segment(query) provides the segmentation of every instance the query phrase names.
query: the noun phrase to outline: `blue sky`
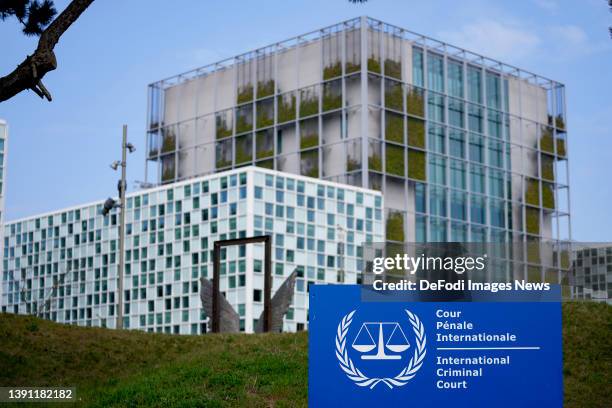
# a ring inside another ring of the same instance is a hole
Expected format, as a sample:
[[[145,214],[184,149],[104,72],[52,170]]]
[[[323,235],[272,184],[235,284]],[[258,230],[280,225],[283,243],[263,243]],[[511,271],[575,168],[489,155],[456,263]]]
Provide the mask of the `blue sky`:
[[[139,148],[129,159],[129,187],[134,189],[133,181],[144,179],[144,150],[147,84],[178,73],[356,16],[367,15],[501,60],[566,84],[568,114],[572,220],[573,238],[582,241],[612,241],[612,218],[609,213],[612,201],[612,135],[610,123],[612,119],[612,44],[607,31],[612,19],[604,0],[526,0],[400,1],[370,0],[366,5],[353,5],[346,0],[274,1],[190,1],[170,2],[157,0],[114,2],[97,0],[61,39],[56,51],[59,68],[45,77],[44,83],[54,96],[53,103],[44,102],[31,92],[25,92],[0,105],[0,117],[9,121],[10,133],[6,196],[6,219],[12,219],[104,198],[115,194],[117,175],[107,166],[120,155],[121,124],[128,123],[130,140]],[[15,20],[0,24],[0,76],[8,73],[35,47],[36,39],[23,36]],[[68,1],[56,1],[57,9],[63,9]]]

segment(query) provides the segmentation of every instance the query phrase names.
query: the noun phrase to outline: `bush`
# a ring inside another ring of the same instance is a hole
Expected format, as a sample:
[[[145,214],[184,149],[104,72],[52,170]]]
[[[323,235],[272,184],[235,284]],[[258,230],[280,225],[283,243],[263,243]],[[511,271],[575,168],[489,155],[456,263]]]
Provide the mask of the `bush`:
[[[386,59],[384,65],[385,75],[391,77],[398,78],[396,79],[401,79],[401,63],[397,61],[390,59]]]
[[[236,132],[237,134],[249,131],[253,130],[252,129],[252,123],[247,122],[246,117],[243,115],[239,115],[236,122]]]
[[[347,170],[348,172],[352,171],[357,170],[361,167],[360,166],[359,162],[355,159],[348,157],[347,160]]]
[[[539,182],[534,179],[526,178],[525,200],[526,203],[535,206],[540,206],[539,189]]]
[[[317,146],[319,142],[317,133],[313,133],[311,134],[302,134],[300,138],[300,147],[301,149],[305,149]]]
[[[554,142],[552,129],[545,126],[541,126],[540,150],[550,153],[554,153]]]
[[[300,106],[300,117],[304,117],[312,115],[318,113],[318,98],[310,97],[312,98],[309,98],[301,99]]]
[[[322,106],[322,111],[327,111],[341,108],[342,104],[342,95],[337,95],[330,91],[326,91],[323,97]]]
[[[407,125],[408,131],[408,145],[420,148],[425,149],[425,126],[424,121],[417,119],[409,117]]]
[[[565,130],[565,125],[563,117],[561,115],[557,115],[555,119],[555,125],[557,129],[561,130]]]
[[[252,149],[251,142],[252,140],[250,136],[244,136],[236,139],[236,147],[235,160],[236,164],[246,163],[252,161]]]
[[[550,209],[555,209],[555,204],[554,189],[552,184],[548,183],[543,183],[542,193],[542,197],[543,207]]]
[[[541,174],[542,178],[549,180],[554,180],[554,171],[553,166],[554,160],[553,156],[550,156],[545,154],[541,154]]]
[[[368,71],[377,73],[381,73],[380,63],[377,58],[376,59],[373,55],[369,58],[368,59]]]
[[[342,69],[341,62],[339,61],[337,62],[332,64],[325,67],[324,66],[323,75],[323,79],[325,80],[337,77],[342,75]]]
[[[163,169],[162,174],[162,182],[171,181],[174,179],[174,167],[167,167]]]
[[[226,121],[224,117],[218,116],[217,115],[216,120],[216,139],[220,139],[231,136],[232,134],[232,130],[230,125],[229,128]]]
[[[386,172],[392,174],[400,176],[405,176],[404,167],[404,148],[395,145],[387,144],[386,147],[386,153],[385,157],[386,161]]]
[[[388,240],[395,241],[404,242],[404,222],[402,212],[393,211],[388,214],[387,218],[386,227],[386,237]]]
[[[257,98],[261,98],[274,94],[275,83],[274,80],[270,79],[271,80],[262,81],[258,81],[257,86]]]
[[[403,111],[403,96],[402,87],[399,83],[395,83],[390,86],[386,87],[385,92],[385,106],[394,110]]]
[[[345,70],[346,74],[348,74],[360,71],[361,67],[360,63],[358,63],[346,62]]]
[[[370,170],[372,170],[381,172],[382,170],[382,165],[380,155],[376,154],[371,154],[368,158],[368,166]]]
[[[319,174],[318,159],[318,150],[312,150],[301,153],[301,174],[305,176],[318,178]]]
[[[385,139],[391,141],[404,144],[404,131],[403,116],[386,111],[385,114]]]
[[[407,112],[412,115],[424,117],[424,100],[423,93],[420,89],[412,88],[408,90],[406,103],[407,107]]]
[[[243,86],[238,89],[237,100],[237,104],[245,103],[251,101],[253,98],[253,86],[252,84],[248,84]]]
[[[262,109],[257,111],[257,128],[261,128],[270,126],[274,124],[274,121],[272,117],[269,117],[268,113],[264,110]]]
[[[294,120],[296,115],[295,114],[296,97],[292,94],[290,97],[290,103],[285,102],[285,99],[281,96],[278,97],[277,102],[278,118],[278,122],[281,123],[289,121]]]
[[[421,151],[416,150],[408,149],[408,177],[413,179],[422,181],[426,181],[426,164],[425,153]]]
[[[526,232],[532,234],[539,235],[540,231],[540,225],[539,210],[532,208],[526,208]]]
[[[566,152],[565,141],[563,138],[559,138],[559,137],[555,140],[557,140],[557,155],[563,157],[567,156],[566,155]]]
[[[162,140],[162,153],[171,152],[175,150],[176,148],[176,140],[175,135],[173,131],[166,131],[165,135],[163,135]]]
[[[263,168],[272,169],[274,168],[274,161],[272,160],[266,160],[262,161],[256,162],[256,166],[259,167]]]
[[[217,158],[216,165],[217,169],[221,168],[231,166],[231,162],[232,161],[221,158]]]

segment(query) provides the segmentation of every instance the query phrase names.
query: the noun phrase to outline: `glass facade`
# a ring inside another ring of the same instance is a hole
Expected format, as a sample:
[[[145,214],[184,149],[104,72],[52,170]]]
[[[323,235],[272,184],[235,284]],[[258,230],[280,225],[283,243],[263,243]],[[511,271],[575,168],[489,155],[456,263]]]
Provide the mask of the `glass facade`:
[[[386,240],[394,241],[541,241],[564,242],[570,239],[568,164],[564,85],[422,35],[366,17],[350,20],[152,84],[149,89],[148,157],[147,170],[149,180],[164,183],[250,164],[382,191],[385,197]]]
[[[384,236],[383,203],[379,192],[256,168],[248,167],[129,194],[127,200],[124,293],[124,328],[183,334],[198,334],[206,331],[208,320],[200,304],[200,277],[212,279],[212,250],[215,241],[265,234],[273,236],[273,293],[296,268],[297,276],[294,300],[285,320],[285,331],[306,330],[308,321],[308,286],[313,283],[354,283],[360,280],[362,246],[364,242],[381,242]],[[92,326],[115,327],[118,248],[118,215],[115,209],[106,217],[101,215],[102,201],[8,223],[4,226],[1,307],[3,312],[35,314],[58,322]],[[221,290],[240,316],[241,330],[251,332],[263,309],[263,243],[225,248],[221,254]]]

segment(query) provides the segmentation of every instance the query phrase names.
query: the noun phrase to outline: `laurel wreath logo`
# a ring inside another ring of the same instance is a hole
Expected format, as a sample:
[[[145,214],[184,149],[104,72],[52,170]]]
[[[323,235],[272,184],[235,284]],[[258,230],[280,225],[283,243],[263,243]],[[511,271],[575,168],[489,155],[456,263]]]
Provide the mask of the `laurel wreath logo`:
[[[413,354],[407,366],[394,377],[376,378],[371,378],[362,373],[354,364],[348,355],[348,351],[346,345],[346,338],[355,310],[345,315],[338,326],[335,340],[336,348],[336,356],[339,362],[340,367],[345,373],[356,385],[372,389],[381,382],[387,385],[390,389],[403,386],[416,375],[417,371],[421,368],[426,352],[426,337],[423,324],[416,315],[405,309],[414,332],[416,339],[416,346]]]

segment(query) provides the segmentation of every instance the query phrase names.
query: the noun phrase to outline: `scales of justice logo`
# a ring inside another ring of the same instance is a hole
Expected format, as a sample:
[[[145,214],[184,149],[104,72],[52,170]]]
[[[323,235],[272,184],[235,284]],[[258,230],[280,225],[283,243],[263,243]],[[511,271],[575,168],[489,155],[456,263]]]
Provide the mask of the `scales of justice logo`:
[[[396,321],[389,322],[385,321],[363,322],[352,341],[347,341],[347,335],[356,311],[354,310],[343,317],[338,326],[335,341],[336,356],[340,366],[349,379],[359,386],[372,388],[381,383],[386,385],[391,389],[406,385],[416,374],[421,367],[426,354],[426,337],[423,324],[416,314],[404,309],[414,335],[414,345],[410,342],[400,323]],[[384,362],[391,360],[409,360],[399,373],[392,377],[370,377],[362,372],[352,360],[348,353],[349,347],[360,354],[360,360],[371,360]],[[413,352],[409,352],[412,347]]]

